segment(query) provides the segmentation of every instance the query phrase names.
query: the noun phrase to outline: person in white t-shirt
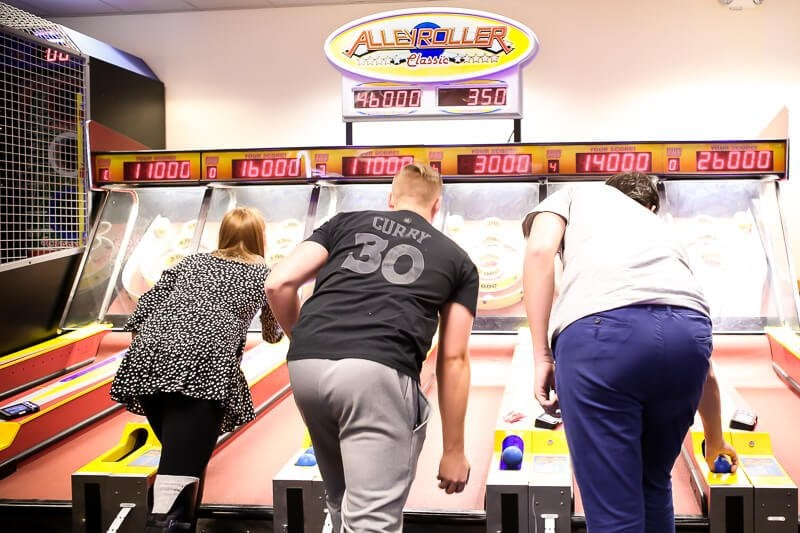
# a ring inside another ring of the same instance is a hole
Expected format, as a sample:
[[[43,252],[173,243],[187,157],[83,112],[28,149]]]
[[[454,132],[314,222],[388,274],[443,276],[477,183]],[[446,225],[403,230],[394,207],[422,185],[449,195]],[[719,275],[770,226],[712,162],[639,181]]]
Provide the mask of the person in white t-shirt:
[[[561,413],[589,532],[674,532],[674,518],[670,473],[697,410],[705,427],[706,459],[711,469],[720,453],[728,457],[735,471],[738,460],[735,450],[723,440],[718,385],[710,366],[712,331],[708,305],[691,270],[685,252],[665,221],[656,215],[660,202],[654,180],[643,173],[617,174],[598,187],[568,186],[547,197],[523,220],[523,232],[528,239],[524,261],[524,291],[535,362],[535,398],[549,414]],[[554,302],[556,258],[560,259],[564,269]]]

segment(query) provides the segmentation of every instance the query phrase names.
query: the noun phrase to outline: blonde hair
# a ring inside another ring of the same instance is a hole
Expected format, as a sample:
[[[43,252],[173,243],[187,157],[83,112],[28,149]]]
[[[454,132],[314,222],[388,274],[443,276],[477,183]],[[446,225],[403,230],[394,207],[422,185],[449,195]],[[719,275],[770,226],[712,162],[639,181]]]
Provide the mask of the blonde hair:
[[[419,205],[427,206],[431,205],[440,197],[442,189],[442,180],[440,174],[431,166],[423,164],[409,164],[402,168],[392,180],[392,194],[395,200],[407,200]]]
[[[244,260],[250,262],[262,262],[265,254],[265,234],[266,224],[263,216],[258,210],[246,207],[239,207],[227,212],[223,218],[220,226],[218,247],[217,254],[225,257]]]

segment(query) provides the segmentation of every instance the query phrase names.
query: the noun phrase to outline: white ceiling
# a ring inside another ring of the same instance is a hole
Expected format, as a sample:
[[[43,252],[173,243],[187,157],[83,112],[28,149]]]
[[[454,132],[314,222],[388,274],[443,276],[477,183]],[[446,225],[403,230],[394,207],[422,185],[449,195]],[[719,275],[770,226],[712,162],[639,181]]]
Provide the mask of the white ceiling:
[[[324,5],[395,2],[399,0],[352,0],[348,1],[336,0],[2,0],[5,3],[41,17],[67,17],[148,13],[158,13],[224,10]]]

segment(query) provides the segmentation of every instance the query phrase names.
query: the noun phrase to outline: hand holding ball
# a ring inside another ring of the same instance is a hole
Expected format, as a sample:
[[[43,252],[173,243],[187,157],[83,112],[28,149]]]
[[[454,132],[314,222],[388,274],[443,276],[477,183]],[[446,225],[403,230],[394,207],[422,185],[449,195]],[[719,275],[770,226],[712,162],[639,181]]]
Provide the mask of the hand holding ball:
[[[714,473],[731,473],[731,463],[725,455],[719,455],[714,462]]]

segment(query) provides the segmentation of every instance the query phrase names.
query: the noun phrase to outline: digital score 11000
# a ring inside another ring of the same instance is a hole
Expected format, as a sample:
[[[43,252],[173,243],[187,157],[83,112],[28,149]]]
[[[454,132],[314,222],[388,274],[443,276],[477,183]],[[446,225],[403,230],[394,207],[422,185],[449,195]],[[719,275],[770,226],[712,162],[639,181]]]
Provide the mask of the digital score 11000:
[[[188,180],[192,178],[191,169],[191,161],[185,160],[171,160],[167,161],[157,161],[123,162],[123,177],[125,181],[135,181]],[[101,170],[100,175],[100,181],[108,181],[109,170],[106,168]]]

